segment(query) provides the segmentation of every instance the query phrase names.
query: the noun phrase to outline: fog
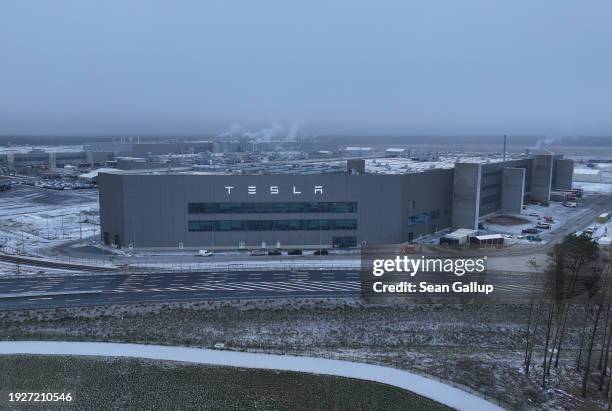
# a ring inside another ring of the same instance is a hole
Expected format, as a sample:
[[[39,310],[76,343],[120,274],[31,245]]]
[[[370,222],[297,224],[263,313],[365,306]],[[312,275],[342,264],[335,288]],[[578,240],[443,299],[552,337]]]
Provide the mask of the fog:
[[[364,134],[447,134],[612,135],[612,3],[605,1],[522,0],[502,2],[488,0],[376,1],[336,0],[283,1],[277,0],[245,1],[38,1],[6,0],[0,2],[0,134],[175,134],[222,133],[235,129],[246,132],[279,127],[313,133]]]

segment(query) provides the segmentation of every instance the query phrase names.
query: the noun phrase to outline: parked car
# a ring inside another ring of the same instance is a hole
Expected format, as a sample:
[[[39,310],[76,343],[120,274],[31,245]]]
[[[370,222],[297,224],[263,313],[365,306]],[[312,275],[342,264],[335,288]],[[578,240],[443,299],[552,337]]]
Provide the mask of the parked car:
[[[523,229],[521,233],[524,234],[538,234],[540,231],[536,228],[526,228],[528,229]]]
[[[550,216],[546,216],[545,218],[544,216],[544,220],[548,223],[552,223],[550,224],[554,223],[554,218]]]
[[[526,236],[527,241],[540,242],[543,240],[537,235],[530,235]]]
[[[288,255],[302,255],[302,250],[300,249],[292,249],[288,251]]]
[[[203,249],[198,251],[197,256],[206,257],[210,257],[214,255],[213,250]]]
[[[250,255],[253,256],[263,256],[268,255],[268,254],[267,250],[263,249],[252,249],[254,250],[250,250]]]
[[[329,254],[328,250],[324,249],[318,249],[314,251],[314,255],[327,255]]]
[[[536,226],[536,228],[540,229],[544,229],[548,230],[552,228],[550,224],[546,223],[543,223],[539,222]]]
[[[282,255],[282,253],[280,249],[269,249],[268,251],[268,255],[270,255],[275,256]]]
[[[563,202],[562,204],[564,207],[575,208],[577,207],[577,203],[575,202]]]

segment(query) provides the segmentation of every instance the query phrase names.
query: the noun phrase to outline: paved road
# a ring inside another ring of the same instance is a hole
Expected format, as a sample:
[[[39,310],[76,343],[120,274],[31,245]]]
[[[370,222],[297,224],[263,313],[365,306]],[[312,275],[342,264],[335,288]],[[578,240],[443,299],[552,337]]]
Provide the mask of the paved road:
[[[276,297],[317,296],[338,297],[359,295],[360,289],[359,274],[358,270],[317,271],[208,272],[204,273],[121,274],[34,278],[17,278],[0,280],[0,309],[37,308],[46,308],[62,306],[75,306],[117,303],[243,298],[272,298]]]
[[[170,301],[184,301],[261,298],[330,297],[359,297],[361,289],[360,274],[358,270],[313,270],[309,271],[254,271],[175,273],[84,275],[60,277],[1,279],[0,284],[0,310],[45,308],[100,305],[104,304]],[[517,298],[528,294],[537,287],[528,273],[489,272],[484,278],[482,274],[473,278],[442,275],[438,273],[421,273],[415,278],[403,278],[399,281],[428,282],[432,284],[475,281],[495,285],[495,298]],[[442,294],[431,294],[415,296],[426,298]],[[473,294],[465,298],[475,298]]]
[[[90,265],[75,263],[57,261],[53,261],[32,257],[27,257],[9,254],[0,251],[0,261],[14,264],[18,264],[36,267],[43,267],[57,269],[71,270],[84,271],[105,272],[117,270],[119,268],[113,267],[107,267]]]

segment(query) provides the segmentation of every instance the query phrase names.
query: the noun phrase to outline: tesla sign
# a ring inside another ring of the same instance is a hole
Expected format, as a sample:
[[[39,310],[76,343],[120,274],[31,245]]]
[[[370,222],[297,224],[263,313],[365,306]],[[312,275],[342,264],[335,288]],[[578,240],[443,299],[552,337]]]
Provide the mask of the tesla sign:
[[[279,194],[282,190],[286,190],[290,193],[294,195],[299,195],[303,193],[303,189],[296,186],[292,186],[288,188],[284,188],[282,189],[277,186],[272,185],[265,188],[262,192],[266,192],[271,195],[275,195]],[[315,195],[318,194],[323,195],[323,185],[315,185],[311,190]],[[258,186],[247,186],[246,192],[250,195],[253,195],[257,194],[258,187],[261,190]],[[233,193],[235,186],[225,186],[225,191],[226,189],[228,195],[234,194]]]

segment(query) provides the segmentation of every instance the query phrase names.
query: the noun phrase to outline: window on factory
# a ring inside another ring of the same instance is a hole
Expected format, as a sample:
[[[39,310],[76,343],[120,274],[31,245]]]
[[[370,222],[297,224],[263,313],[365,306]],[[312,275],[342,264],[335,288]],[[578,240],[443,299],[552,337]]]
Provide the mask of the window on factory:
[[[357,230],[357,219],[313,219],[311,220],[219,220],[215,221],[209,220],[188,221],[188,230],[191,232],[206,231],[296,231],[321,230]]]
[[[188,230],[191,231],[212,231],[212,227],[213,227],[212,221],[189,221],[188,226]]]
[[[217,231],[243,231],[244,222],[239,220],[222,220],[218,221],[214,221],[214,230]]]
[[[408,217],[408,226],[410,226],[427,223],[428,221],[438,219],[440,216],[440,210],[436,209],[429,212],[425,212],[415,215]]]
[[[208,203],[188,203],[188,214],[235,214],[258,213],[353,213],[357,212],[357,202],[212,202]]]

